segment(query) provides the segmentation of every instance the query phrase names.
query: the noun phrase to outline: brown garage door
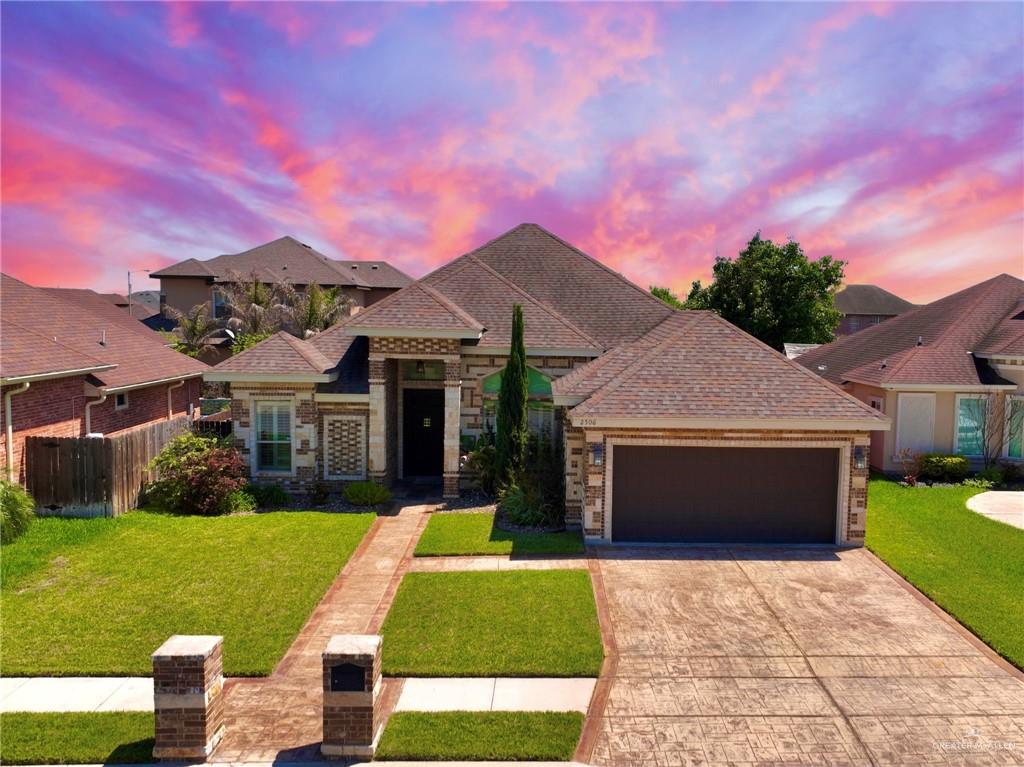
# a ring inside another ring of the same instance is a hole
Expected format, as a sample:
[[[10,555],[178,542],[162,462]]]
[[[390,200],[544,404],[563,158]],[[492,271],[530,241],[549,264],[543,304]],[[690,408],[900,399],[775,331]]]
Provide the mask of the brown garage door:
[[[839,459],[839,449],[803,448],[744,448],[625,446],[613,447],[612,536],[614,541],[797,543],[834,543]]]

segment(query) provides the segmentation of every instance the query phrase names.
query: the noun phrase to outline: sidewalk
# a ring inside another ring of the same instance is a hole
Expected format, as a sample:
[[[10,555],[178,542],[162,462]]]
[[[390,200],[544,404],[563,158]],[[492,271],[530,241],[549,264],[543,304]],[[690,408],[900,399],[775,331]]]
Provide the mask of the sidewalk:
[[[587,712],[596,682],[595,678],[492,678],[405,678],[394,711],[572,711]]]
[[[154,705],[152,677],[45,677],[17,678],[0,678],[0,712],[96,712],[119,711],[152,711]]]

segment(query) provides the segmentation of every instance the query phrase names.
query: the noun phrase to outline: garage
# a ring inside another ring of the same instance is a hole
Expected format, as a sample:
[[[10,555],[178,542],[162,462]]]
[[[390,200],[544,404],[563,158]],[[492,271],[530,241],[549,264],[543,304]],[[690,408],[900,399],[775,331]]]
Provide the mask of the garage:
[[[809,543],[828,544],[835,543],[841,451],[837,448],[803,447],[735,447],[615,445],[613,455],[613,476],[611,505],[612,539],[617,542],[751,543]]]

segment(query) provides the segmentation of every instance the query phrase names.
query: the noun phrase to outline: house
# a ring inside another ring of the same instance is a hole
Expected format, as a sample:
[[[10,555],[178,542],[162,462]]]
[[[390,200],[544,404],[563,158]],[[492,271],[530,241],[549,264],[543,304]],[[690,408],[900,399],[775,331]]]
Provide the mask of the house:
[[[254,275],[265,283],[287,281],[300,289],[314,282],[323,287],[340,287],[355,309],[370,306],[391,293],[411,283],[412,279],[385,261],[343,261],[330,259],[310,246],[288,235],[239,253],[221,255],[205,261],[190,258],[154,272],[150,276],[160,281],[160,302],[161,314],[168,306],[184,314],[198,304],[209,304],[214,319],[224,315],[224,296],[219,287],[239,277],[246,279]]]
[[[140,324],[147,327],[143,322],[157,313],[138,303],[133,303],[129,314],[129,303],[127,298],[119,294],[111,293],[101,293],[88,289],[64,288],[55,288],[45,287],[41,289],[60,299],[77,303],[92,312],[116,321]]]
[[[169,349],[161,337],[105,299],[66,293],[58,290],[36,288],[7,275],[0,275],[0,389],[3,395],[3,432],[0,443],[8,479],[24,480],[24,438],[37,435],[60,437],[84,436],[93,432],[108,435],[184,414],[197,414],[205,364]]]
[[[1024,412],[1024,280],[1003,274],[921,307],[914,308],[886,322],[802,354],[795,361],[891,417],[895,425],[892,431],[873,434],[871,464],[882,471],[899,472],[899,451],[961,453],[980,461],[986,449],[1013,461],[1022,459],[1021,417]]]
[[[745,541],[860,543],[864,532],[869,432],[889,427],[885,416],[710,313],[675,311],[625,278],[539,226],[522,224],[307,341],[280,333],[214,367],[205,378],[231,383],[233,431],[255,481],[276,482],[291,490],[368,478],[387,483],[433,477],[448,498],[459,494],[460,442],[493,428],[496,397],[510,345],[513,305],[522,305],[529,376],[530,429],[564,441],[568,523],[581,525],[594,540]]]
[[[835,306],[842,316],[836,331],[839,336],[849,335],[878,324],[913,308],[915,305],[875,285],[865,284],[851,284],[845,286],[836,293],[834,299]]]

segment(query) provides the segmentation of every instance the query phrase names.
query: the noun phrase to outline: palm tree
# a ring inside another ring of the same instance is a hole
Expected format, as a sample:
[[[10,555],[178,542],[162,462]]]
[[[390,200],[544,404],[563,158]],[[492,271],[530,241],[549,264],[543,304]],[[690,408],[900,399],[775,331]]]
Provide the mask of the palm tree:
[[[171,307],[167,307],[168,314],[177,324],[176,332],[172,334],[173,338],[172,342],[175,350],[192,357],[197,357],[204,351],[211,348],[210,339],[220,328],[220,324],[210,316],[208,305],[204,303],[195,306],[187,313],[183,313]]]
[[[299,338],[308,338],[330,327],[347,314],[351,301],[343,295],[338,285],[324,290],[315,282],[311,282],[304,291],[299,291],[290,285],[286,286],[284,305],[287,311],[287,323],[291,332]]]
[[[229,275],[229,279],[221,287],[229,314],[226,325],[239,336],[266,337],[280,330],[287,315],[286,297],[289,287],[285,282],[266,283],[260,280],[254,270],[247,279],[235,274]]]

